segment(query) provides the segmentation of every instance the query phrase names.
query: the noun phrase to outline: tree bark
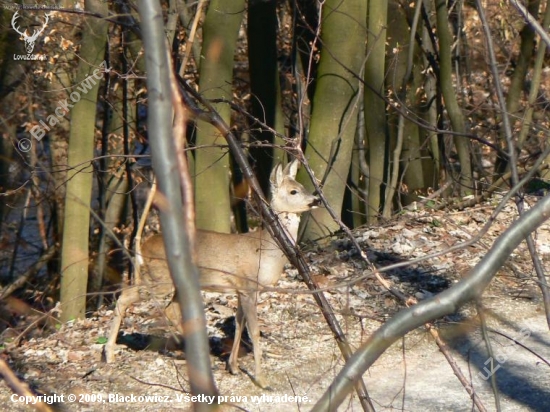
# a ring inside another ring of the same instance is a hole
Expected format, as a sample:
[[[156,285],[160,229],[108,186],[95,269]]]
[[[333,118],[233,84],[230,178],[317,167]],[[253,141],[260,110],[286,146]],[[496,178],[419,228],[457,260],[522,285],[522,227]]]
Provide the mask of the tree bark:
[[[61,257],[61,282],[60,299],[62,306],[61,321],[65,322],[72,319],[85,317],[86,307],[86,296],[89,260],[88,252],[89,244],[90,208],[93,175],[91,161],[94,156],[94,142],[97,94],[102,76],[102,71],[97,69],[104,58],[108,24],[103,20],[95,18],[88,18],[83,21],[84,27],[77,78],[80,85],[87,81],[94,83],[86,93],[74,90],[71,94],[70,100],[76,102],[70,114],[71,118],[68,159],[68,180],[65,198],[65,210]],[[100,0],[90,0],[85,3],[87,11],[108,15],[107,3]]]
[[[460,163],[460,194],[465,195],[473,193],[473,181],[470,152],[469,143],[465,136],[466,132],[465,120],[453,86],[451,49],[452,47],[452,37],[449,27],[448,12],[446,4],[446,0],[435,0],[436,12],[437,31],[439,42],[440,84],[445,104],[451,124],[452,130],[459,134],[454,136],[454,142]]]
[[[367,57],[365,65],[365,87],[364,106],[367,114],[365,120],[368,150],[369,178],[369,184],[367,214],[367,222],[372,224],[377,221],[382,204],[383,194],[383,186],[387,157],[386,152],[387,148],[386,141],[387,131],[386,104],[383,98],[385,91],[385,77],[386,31],[388,4],[387,0],[369,2],[368,20]]]
[[[311,120],[310,134],[307,142],[306,157],[316,177],[322,181],[324,194],[337,215],[341,215],[342,207],[350,165],[356,127],[359,103],[357,95],[359,87],[357,75],[361,71],[364,55],[364,40],[366,36],[364,22],[366,18],[366,3],[362,0],[329,0],[324,3],[322,13],[322,30],[321,34],[323,45],[319,67]],[[324,208],[312,210],[311,218],[307,220],[305,235],[306,239],[317,239],[328,235],[339,228]],[[312,189],[312,185],[302,169],[299,176],[301,180],[308,188]]]
[[[231,226],[229,159],[228,150],[219,146],[224,144],[224,139],[214,127],[204,122],[199,122],[197,126],[197,132],[195,160],[195,197],[197,218],[196,222],[198,228],[226,233],[230,232]],[[207,11],[203,28],[204,41],[201,56],[199,88],[202,95],[208,99],[222,99],[232,101],[232,85],[234,54],[239,31],[245,10],[245,0],[228,1],[224,0],[212,0]],[[231,114],[229,105],[225,103],[213,104],[226,123],[230,123]]]

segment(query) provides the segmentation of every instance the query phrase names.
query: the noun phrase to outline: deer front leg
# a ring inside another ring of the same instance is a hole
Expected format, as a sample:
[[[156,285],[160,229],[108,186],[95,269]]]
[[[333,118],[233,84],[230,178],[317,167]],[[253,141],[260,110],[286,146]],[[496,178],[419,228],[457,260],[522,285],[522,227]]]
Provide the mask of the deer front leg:
[[[108,340],[104,348],[105,359],[107,363],[114,363],[114,351],[116,347],[116,341],[122,320],[124,318],[126,309],[131,305],[139,301],[140,299],[138,287],[131,287],[123,290],[118,300],[114,311],[114,315]]]
[[[255,365],[255,383],[262,388],[267,388],[267,381],[263,374],[261,369],[262,353],[260,342],[260,331],[257,314],[257,307],[258,293],[253,293],[252,296],[244,295],[241,297],[240,304],[244,313],[245,321],[248,326],[248,330],[253,346]]]
[[[237,312],[235,318],[235,329],[234,340],[232,348],[228,362],[228,368],[231,374],[235,374],[239,373],[238,362],[238,357],[242,332],[246,324],[242,304],[241,296],[242,295],[238,294],[238,301]]]

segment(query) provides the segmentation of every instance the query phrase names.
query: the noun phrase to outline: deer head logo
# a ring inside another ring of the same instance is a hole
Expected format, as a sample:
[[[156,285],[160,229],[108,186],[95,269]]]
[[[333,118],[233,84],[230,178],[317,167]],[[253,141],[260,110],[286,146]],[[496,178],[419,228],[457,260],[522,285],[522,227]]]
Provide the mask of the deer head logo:
[[[19,16],[18,11],[16,11],[13,16],[11,22],[13,28],[16,32],[22,36],[25,43],[25,47],[28,54],[32,54],[35,44],[35,42],[39,35],[43,32],[47,25],[49,20],[49,15],[45,13],[45,20],[41,29],[34,30],[33,35],[29,36],[26,29],[23,33],[18,26],[17,28],[17,20]]]

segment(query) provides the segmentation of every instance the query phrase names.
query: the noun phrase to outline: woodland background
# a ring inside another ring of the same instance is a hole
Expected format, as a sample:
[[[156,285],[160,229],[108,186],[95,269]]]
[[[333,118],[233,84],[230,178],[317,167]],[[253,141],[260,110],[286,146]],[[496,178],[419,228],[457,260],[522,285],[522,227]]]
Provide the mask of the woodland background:
[[[548,92],[549,83],[548,60],[550,9],[546,1],[432,0],[409,2],[394,0],[193,1],[175,0],[161,2],[165,32],[186,107],[187,160],[193,181],[197,227],[221,232],[246,231],[260,224],[253,204],[245,201],[250,189],[221,132],[204,113],[214,113],[227,123],[245,151],[265,194],[272,165],[296,156],[305,162],[298,179],[312,191],[320,187],[327,207],[313,211],[303,226],[302,240],[324,245],[343,228],[376,227],[409,210],[462,210],[491,198],[499,200],[505,195],[514,196],[521,214],[523,194],[545,195],[548,184]],[[58,309],[61,322],[83,317],[105,304],[110,305],[124,273],[128,274],[137,225],[152,178],[149,144],[157,132],[147,128],[148,94],[140,11],[137,2],[92,0],[87,2],[61,1],[20,8],[17,23],[22,30],[41,30],[32,53],[46,57],[35,61],[16,60],[12,56],[26,54],[24,41],[13,28],[14,10],[26,3],[0,2],[0,93],[1,279],[6,307],[2,329],[16,327],[21,320],[17,305],[54,315]],[[50,123],[57,107],[98,68],[103,76],[58,122]],[[542,269],[536,275],[549,314],[550,300]],[[52,127],[39,142],[30,131],[42,121]],[[536,263],[536,248],[528,248]]]

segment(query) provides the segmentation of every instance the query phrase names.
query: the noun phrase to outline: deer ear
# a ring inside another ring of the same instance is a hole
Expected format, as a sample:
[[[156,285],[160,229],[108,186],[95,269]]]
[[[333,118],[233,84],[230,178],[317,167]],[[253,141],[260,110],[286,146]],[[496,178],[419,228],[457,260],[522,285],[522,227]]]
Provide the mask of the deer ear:
[[[274,186],[279,186],[284,178],[283,169],[282,171],[282,166],[279,162],[275,167],[271,173],[270,178],[270,183]]]
[[[295,180],[300,163],[297,159],[294,159],[293,161],[288,164],[285,168],[284,173],[285,175],[290,177]]]

